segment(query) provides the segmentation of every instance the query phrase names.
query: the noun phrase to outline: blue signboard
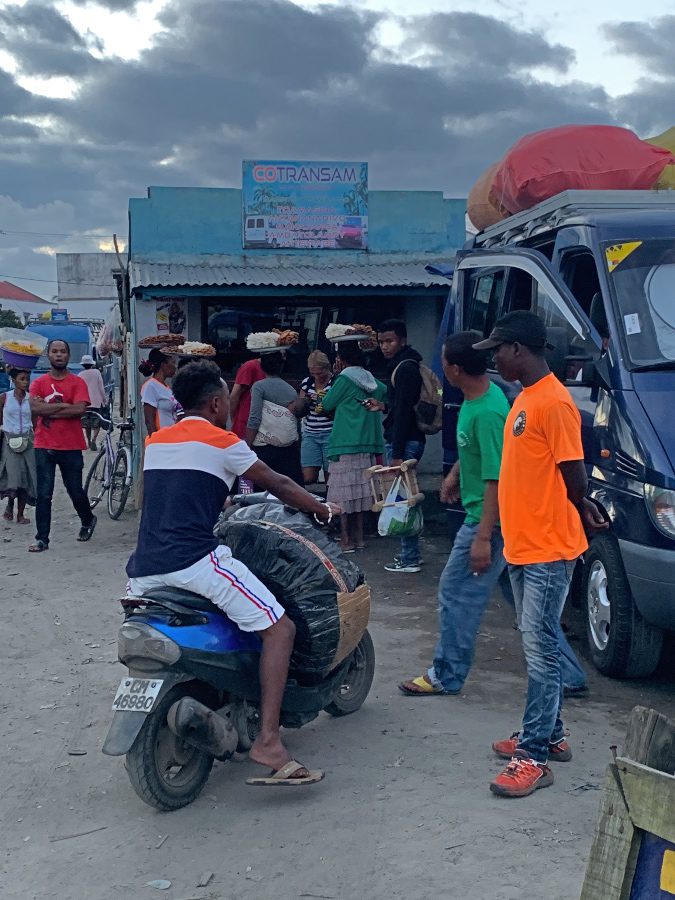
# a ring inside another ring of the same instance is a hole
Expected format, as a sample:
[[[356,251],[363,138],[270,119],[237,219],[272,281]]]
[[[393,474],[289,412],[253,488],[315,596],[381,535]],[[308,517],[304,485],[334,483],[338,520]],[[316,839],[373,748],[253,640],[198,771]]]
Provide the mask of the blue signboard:
[[[341,249],[362,250],[368,248],[368,165],[363,162],[249,161],[243,161],[242,199],[243,203],[242,238],[244,249],[262,248],[303,249]]]
[[[53,308],[51,311],[51,320],[63,322],[64,321],[68,321],[68,310],[64,308]]]

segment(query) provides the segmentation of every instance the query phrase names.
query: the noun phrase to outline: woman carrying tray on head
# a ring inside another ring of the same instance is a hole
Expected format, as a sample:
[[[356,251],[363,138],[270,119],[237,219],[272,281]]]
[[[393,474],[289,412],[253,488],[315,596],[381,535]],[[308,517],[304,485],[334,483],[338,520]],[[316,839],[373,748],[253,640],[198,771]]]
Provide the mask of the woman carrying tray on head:
[[[174,397],[173,393],[167,384],[167,380],[173,377],[176,371],[176,366],[174,358],[155,348],[150,351],[148,358],[139,365],[139,372],[149,378],[142,386],[140,391],[146,427],[149,435],[165,427],[175,424],[178,418],[179,406]]]
[[[260,354],[260,362],[265,378],[252,385],[251,392],[251,405],[245,435],[246,442],[256,453],[260,459],[276,472],[287,476],[299,485],[304,486],[303,475],[300,460],[300,446],[297,417],[293,411],[297,398],[296,391],[281,377],[288,345],[278,343],[279,335],[271,333],[253,333],[247,337],[247,346],[250,351]]]
[[[16,524],[30,524],[30,520],[24,515],[26,505],[35,505],[37,490],[37,481],[35,457],[33,446],[33,420],[28,395],[30,371],[10,367],[8,374],[14,383],[14,388],[0,395],[0,426],[2,426],[2,447],[0,453],[0,498],[7,498],[7,505],[2,517],[8,521],[13,521],[15,499],[17,504]]]
[[[372,499],[369,483],[364,473],[384,452],[381,414],[375,415],[364,408],[363,401],[369,398],[384,400],[387,388],[365,369],[365,356],[357,340],[337,339],[338,351],[337,368],[341,370],[322,402],[324,412],[334,414],[334,422],[328,446],[328,456],[330,460],[327,500],[339,504],[342,510],[341,523],[341,546],[344,553],[364,549],[363,526],[363,512],[371,509]]]

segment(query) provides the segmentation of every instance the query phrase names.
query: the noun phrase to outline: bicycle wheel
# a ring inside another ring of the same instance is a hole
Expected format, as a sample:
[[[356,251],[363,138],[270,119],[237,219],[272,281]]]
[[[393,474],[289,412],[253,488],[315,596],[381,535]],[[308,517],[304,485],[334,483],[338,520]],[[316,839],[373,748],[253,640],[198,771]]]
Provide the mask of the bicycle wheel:
[[[130,485],[128,481],[129,469],[129,460],[125,449],[120,449],[116,456],[108,494],[108,512],[112,520],[118,519],[122,513],[124,509],[130,489]]]
[[[89,502],[90,508],[94,508],[102,499],[106,489],[105,484],[105,474],[106,462],[104,445],[100,450],[90,468],[85,481],[84,490]]]

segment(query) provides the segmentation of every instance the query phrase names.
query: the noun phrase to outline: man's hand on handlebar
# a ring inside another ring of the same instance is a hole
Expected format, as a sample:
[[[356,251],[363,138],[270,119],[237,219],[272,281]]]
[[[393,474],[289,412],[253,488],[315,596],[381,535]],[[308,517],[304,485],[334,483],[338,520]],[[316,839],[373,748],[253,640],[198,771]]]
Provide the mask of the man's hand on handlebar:
[[[242,476],[254,482],[258,487],[269,491],[282,502],[294,508],[314,516],[320,522],[328,522],[333,516],[341,514],[340,508],[334,504],[327,503],[319,500],[291,479],[274,471],[262,461],[258,460]]]

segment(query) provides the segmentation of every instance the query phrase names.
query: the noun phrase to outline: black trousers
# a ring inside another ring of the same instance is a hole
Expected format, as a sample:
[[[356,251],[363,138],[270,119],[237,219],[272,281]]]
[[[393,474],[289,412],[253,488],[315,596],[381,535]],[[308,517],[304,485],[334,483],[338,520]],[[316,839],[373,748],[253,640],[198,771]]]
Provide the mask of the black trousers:
[[[36,525],[36,539],[48,544],[51,524],[52,499],[55,485],[56,468],[59,468],[65,488],[84,528],[91,524],[93,518],[88,499],[82,486],[83,455],[81,450],[48,450],[39,448],[35,450],[37,477]]]

